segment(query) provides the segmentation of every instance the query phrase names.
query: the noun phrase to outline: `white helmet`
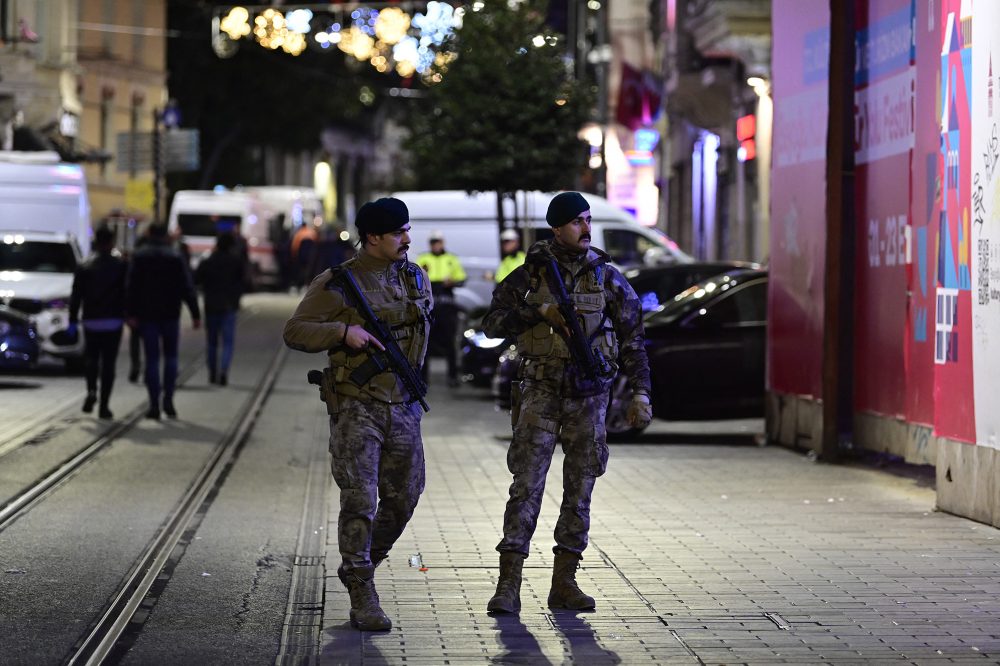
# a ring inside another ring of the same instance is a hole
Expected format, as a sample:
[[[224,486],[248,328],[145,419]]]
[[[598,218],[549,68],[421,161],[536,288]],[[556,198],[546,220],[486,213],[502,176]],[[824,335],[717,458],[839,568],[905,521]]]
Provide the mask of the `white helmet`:
[[[500,235],[500,241],[506,241],[519,240],[518,232],[514,229],[505,229]]]

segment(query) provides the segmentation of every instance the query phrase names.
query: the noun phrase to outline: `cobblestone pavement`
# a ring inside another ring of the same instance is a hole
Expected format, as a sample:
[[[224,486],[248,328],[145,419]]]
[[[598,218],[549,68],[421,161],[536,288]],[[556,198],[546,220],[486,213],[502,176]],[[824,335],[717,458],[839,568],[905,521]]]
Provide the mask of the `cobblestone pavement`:
[[[729,430],[692,424],[656,424],[635,443],[613,445],[608,473],[597,482],[590,545],[578,576],[582,588],[598,599],[595,613],[552,611],[545,604],[550,577],[552,536],[561,490],[561,453],[554,462],[522,589],[523,609],[518,617],[490,617],[484,608],[496,585],[498,560],[496,551],[509,477],[504,463],[510,423],[479,395],[434,386],[424,427],[429,483],[412,521],[375,579],[385,608],[395,624],[389,633],[361,634],[348,625],[349,598],[334,574],[339,558],[335,541],[327,544],[327,577],[321,660],[322,664],[466,664],[489,663],[560,664],[741,664],[1000,663],[1000,530],[934,510],[934,490],[921,475],[901,476],[866,467],[817,464],[796,451],[755,444],[745,424]],[[337,490],[331,490],[329,535],[336,535]]]

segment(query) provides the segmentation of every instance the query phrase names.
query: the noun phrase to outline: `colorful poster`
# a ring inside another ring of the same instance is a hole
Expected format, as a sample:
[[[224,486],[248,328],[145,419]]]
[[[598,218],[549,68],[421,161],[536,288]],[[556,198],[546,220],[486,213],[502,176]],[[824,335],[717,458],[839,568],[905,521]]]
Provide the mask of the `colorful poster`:
[[[940,159],[940,65],[941,61],[940,12],[930,2],[915,2],[915,59],[916,63],[914,115],[915,134],[910,166],[911,183],[909,256],[907,281],[909,294],[905,340],[906,378],[906,401],[905,416],[908,421],[931,426],[934,420],[934,385],[935,369],[934,356],[935,328],[936,242],[941,205],[940,175],[938,167]]]
[[[1000,324],[1000,96],[1000,15],[1000,2],[978,2],[975,7],[974,24],[976,39],[972,52],[972,145],[974,149],[971,159],[971,220],[970,239],[972,338],[976,440],[978,444],[1000,449]]]
[[[971,233],[972,128],[971,124],[973,31],[972,0],[941,0],[941,63],[940,144],[939,173],[941,180],[941,207],[937,228],[934,337],[935,387],[935,428],[938,435],[972,443],[976,437],[973,388]]]
[[[855,156],[855,316],[854,393],[855,409],[896,417],[905,415],[907,383],[905,352],[907,309],[907,267],[911,259],[910,186],[909,171],[914,140],[915,45],[913,31],[913,4],[911,0],[857,0],[854,134]]]
[[[825,215],[826,185],[826,138],[828,121],[829,3],[802,3],[797,0],[775,0],[772,4],[774,120],[773,124],[768,347],[768,388],[779,393],[821,397],[826,228]]]

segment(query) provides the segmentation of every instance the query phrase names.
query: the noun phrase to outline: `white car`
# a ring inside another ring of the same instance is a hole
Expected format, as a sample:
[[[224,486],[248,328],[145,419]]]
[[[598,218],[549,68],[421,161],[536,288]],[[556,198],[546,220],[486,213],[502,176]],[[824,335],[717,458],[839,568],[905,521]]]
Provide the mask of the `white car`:
[[[81,259],[79,248],[74,238],[66,234],[29,232],[1,231],[0,236],[0,302],[27,315],[37,329],[39,345],[42,352],[65,360],[69,367],[78,367],[82,361],[83,349],[82,336],[69,334],[69,305],[75,271]]]

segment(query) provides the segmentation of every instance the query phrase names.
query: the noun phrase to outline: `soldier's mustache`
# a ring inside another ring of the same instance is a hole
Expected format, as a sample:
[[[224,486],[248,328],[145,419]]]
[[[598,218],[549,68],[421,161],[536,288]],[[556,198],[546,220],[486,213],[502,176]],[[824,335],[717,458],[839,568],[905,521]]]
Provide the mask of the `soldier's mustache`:
[[[591,240],[591,235],[589,234],[583,234],[580,236],[580,240]]]
[[[406,244],[400,246],[400,252],[404,254],[408,252],[410,246]]]

